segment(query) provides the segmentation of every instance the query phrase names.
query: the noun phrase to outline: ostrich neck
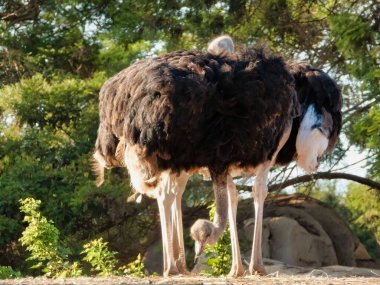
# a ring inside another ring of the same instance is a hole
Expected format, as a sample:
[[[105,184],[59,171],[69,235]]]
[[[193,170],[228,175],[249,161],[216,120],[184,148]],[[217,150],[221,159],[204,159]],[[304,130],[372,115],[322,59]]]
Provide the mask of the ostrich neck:
[[[215,199],[215,208],[216,206],[215,213],[213,223],[214,229],[210,237],[211,244],[216,243],[219,238],[225,230],[228,216],[228,210],[227,175],[224,173],[218,174],[211,175],[213,182],[213,187]]]

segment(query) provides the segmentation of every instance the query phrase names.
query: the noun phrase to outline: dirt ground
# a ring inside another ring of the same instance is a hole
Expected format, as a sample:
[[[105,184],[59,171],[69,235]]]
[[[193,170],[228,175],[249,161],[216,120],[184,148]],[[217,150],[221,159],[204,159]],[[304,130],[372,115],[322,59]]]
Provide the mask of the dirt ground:
[[[66,285],[71,284],[75,285],[88,284],[99,284],[103,285],[108,284],[122,285],[131,284],[189,284],[193,285],[197,284],[201,285],[216,284],[234,284],[271,285],[344,285],[356,285],[375,284],[380,285],[380,277],[343,277],[311,276],[271,276],[263,277],[255,276],[236,278],[216,278],[201,276],[181,276],[166,278],[158,277],[153,277],[140,278],[126,277],[120,277],[98,278],[87,277],[60,279],[32,278],[9,280],[0,280],[0,284],[34,284],[64,284]]]
[[[226,284],[234,284],[238,285],[242,284],[259,285],[359,285],[372,284],[380,285],[380,269],[363,268],[342,266],[338,265],[323,267],[317,269],[304,267],[290,266],[278,261],[271,260],[271,264],[265,267],[268,273],[268,276],[246,276],[239,278],[224,278],[222,277],[216,278],[205,275],[185,275],[166,278],[158,276],[152,276],[143,278],[129,277],[125,276],[101,278],[102,277],[85,277],[61,279],[33,278],[28,278],[9,280],[0,280],[0,285],[24,285],[50,284],[81,285],[95,284],[104,285],[108,284],[117,285],[151,284],[155,285],[168,284],[174,284],[204,285],[213,284],[217,285]]]

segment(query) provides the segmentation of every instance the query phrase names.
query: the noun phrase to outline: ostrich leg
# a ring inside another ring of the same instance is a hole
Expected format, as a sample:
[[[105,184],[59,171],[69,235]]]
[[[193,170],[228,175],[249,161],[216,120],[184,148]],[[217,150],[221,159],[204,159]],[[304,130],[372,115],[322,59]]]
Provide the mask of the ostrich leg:
[[[163,251],[163,273],[164,277],[168,277],[170,275],[174,275],[179,273],[179,272],[174,260],[173,247],[173,228],[171,216],[171,209],[175,200],[175,195],[173,191],[174,187],[172,187],[174,182],[170,173],[166,172],[161,175],[161,179],[158,191],[157,199],[160,217],[162,235]]]
[[[275,153],[272,158],[272,161],[268,161],[260,165],[257,170],[256,175],[256,180],[254,185],[253,190],[255,213],[255,222],[253,242],[249,272],[252,274],[257,273],[261,275],[265,275],[266,273],[263,263],[262,258],[262,232],[263,214],[264,202],[268,192],[267,184],[267,180],[270,168],[275,163],[277,155],[288,139],[291,131],[292,125],[292,121],[289,121],[285,130],[281,138],[277,149]]]
[[[183,193],[188,180],[189,176],[186,172],[181,172],[181,174],[176,177],[175,185],[174,187],[175,201],[172,206],[173,242],[173,250],[174,258],[177,268],[181,274],[189,274],[188,270],[187,272],[185,253],[185,249],[183,237],[182,213],[181,202]]]
[[[232,263],[231,270],[228,276],[241,276],[244,274],[244,270],[241,259],[238,237],[236,222],[236,217],[238,202],[238,193],[235,185],[231,176],[229,174],[227,177],[228,203],[228,214],[230,230],[231,241],[232,253]]]
[[[215,244],[224,231],[227,223],[228,204],[227,183],[227,173],[218,174],[214,173],[210,168],[211,179],[212,178],[214,194],[215,198],[215,213],[212,225],[213,225],[213,230],[210,237],[210,244]]]
[[[253,191],[255,212],[255,222],[253,242],[251,259],[249,268],[249,272],[252,274],[257,273],[261,275],[265,275],[266,273],[263,263],[262,258],[262,234],[263,212],[264,202],[268,192],[267,185],[267,179],[270,167],[270,162],[266,162],[258,167],[258,169]]]

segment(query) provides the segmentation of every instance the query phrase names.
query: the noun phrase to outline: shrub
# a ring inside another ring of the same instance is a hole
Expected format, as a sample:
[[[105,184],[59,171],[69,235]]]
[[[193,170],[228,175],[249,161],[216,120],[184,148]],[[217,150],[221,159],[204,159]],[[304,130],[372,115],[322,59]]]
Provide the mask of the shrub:
[[[109,276],[118,274],[118,271],[115,269],[117,261],[115,257],[116,252],[110,251],[107,246],[108,242],[104,242],[102,238],[100,238],[89,242],[83,246],[82,254],[85,254],[84,260],[88,262],[91,266],[93,271],[98,271],[97,276]]]
[[[16,271],[10,266],[0,266],[0,280],[3,279],[8,279],[19,278],[21,277],[21,273],[17,271]]]
[[[62,246],[59,240],[59,230],[54,225],[52,221],[48,221],[38,210],[42,201],[31,198],[27,198],[23,200],[20,200],[21,205],[20,210],[25,214],[24,221],[28,223],[28,225],[23,232],[20,241],[23,246],[25,246],[30,255],[31,256],[26,259],[38,262],[31,267],[33,268],[42,269],[46,276],[55,278],[56,277],[73,277],[80,276],[82,272],[78,263],[69,264],[68,259],[69,250]]]
[[[132,262],[125,266],[120,267],[120,270],[122,270],[124,274],[131,276],[140,277],[144,277],[145,275],[145,268],[144,264],[141,259],[141,255],[139,253],[135,261]]]

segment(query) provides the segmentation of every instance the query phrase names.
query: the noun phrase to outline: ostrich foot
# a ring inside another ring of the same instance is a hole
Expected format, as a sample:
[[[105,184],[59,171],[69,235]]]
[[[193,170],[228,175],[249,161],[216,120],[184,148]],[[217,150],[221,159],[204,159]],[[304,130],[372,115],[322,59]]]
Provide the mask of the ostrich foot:
[[[175,266],[170,266],[170,268],[169,268],[165,270],[164,269],[163,276],[166,277],[167,277],[175,275],[179,275],[180,273],[177,267]]]
[[[189,275],[191,274],[188,270],[186,266],[187,265],[182,262],[183,261],[177,260],[176,263],[177,269],[178,267],[179,274],[185,275]]]
[[[241,263],[239,266],[233,265],[235,266],[232,266],[231,270],[228,275],[228,277],[236,277],[243,276],[244,274],[244,269]]]
[[[263,264],[256,264],[258,265],[254,265],[251,267],[250,265],[249,271],[251,275],[258,275],[263,276],[267,275],[267,273]]]

